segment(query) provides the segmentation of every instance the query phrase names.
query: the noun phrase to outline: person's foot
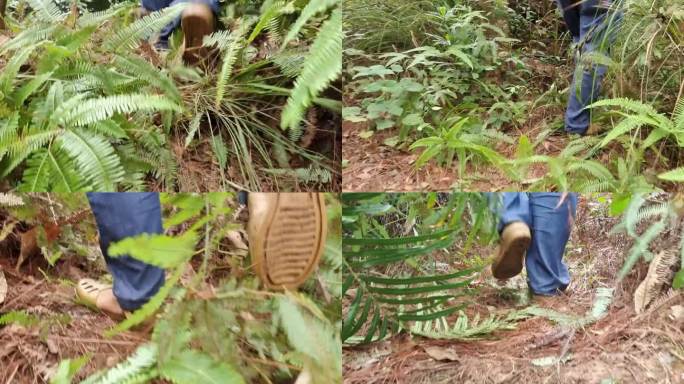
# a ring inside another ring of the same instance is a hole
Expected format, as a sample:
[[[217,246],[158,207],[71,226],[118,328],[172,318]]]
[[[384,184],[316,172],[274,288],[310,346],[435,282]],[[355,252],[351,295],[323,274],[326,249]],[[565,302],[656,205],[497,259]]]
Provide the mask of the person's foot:
[[[529,246],[531,239],[530,229],[527,225],[521,222],[512,222],[504,227],[501,236],[496,258],[492,266],[492,272],[494,277],[498,279],[507,279],[518,275],[522,270],[524,258],[526,252]]]
[[[210,7],[205,4],[191,4],[182,12],[181,25],[184,36],[183,55],[183,59],[189,64],[196,64],[207,57],[209,53],[209,49],[202,46],[204,37],[214,32],[214,28],[215,22],[213,13]]]
[[[295,289],[304,283],[317,266],[324,248],[327,229],[326,210],[323,195],[314,193],[249,193],[248,198],[248,207],[249,213],[248,232],[249,250],[257,274],[268,288],[277,289]]]
[[[585,136],[595,136],[600,134],[603,133],[604,129],[601,125],[591,123],[585,134]]]
[[[123,318],[125,314],[116,297],[114,296],[112,287],[109,285],[103,284],[92,279],[81,279],[78,283],[76,290],[77,297],[85,304],[101,311],[113,318],[119,320]]]

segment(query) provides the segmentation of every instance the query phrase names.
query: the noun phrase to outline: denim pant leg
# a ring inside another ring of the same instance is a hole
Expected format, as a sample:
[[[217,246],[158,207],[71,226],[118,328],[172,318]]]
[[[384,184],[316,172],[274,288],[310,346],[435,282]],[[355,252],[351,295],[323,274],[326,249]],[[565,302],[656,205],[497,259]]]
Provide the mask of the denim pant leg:
[[[131,311],[137,309],[148,301],[159,289],[164,284],[165,274],[163,269],[145,263],[128,256],[113,258],[108,256],[108,249],[110,244],[126,238],[146,233],[151,234],[159,234],[163,233],[160,201],[158,193],[88,193],[88,198],[97,223],[100,237],[100,245],[108,267],[113,277],[113,292],[123,309]]]
[[[141,0],[143,8],[153,12],[181,3],[189,2],[208,5],[217,16],[219,12],[219,0]],[[163,46],[168,46],[168,40],[174,30],[180,26],[181,18],[179,17],[167,25],[160,31],[159,41]]]
[[[567,267],[562,260],[570,233],[572,220],[574,220],[576,210],[577,198],[575,194],[567,194],[562,204],[558,207],[562,193],[529,193],[529,202],[532,219],[532,240],[525,259],[529,287],[535,294],[544,295],[554,295],[560,290],[565,290],[570,282],[570,278]]]
[[[570,89],[565,119],[565,128],[567,132],[584,135],[588,129],[591,121],[591,111],[585,108],[597,100],[600,94],[602,80],[606,73],[607,69],[605,65],[592,65],[591,68],[575,71]],[[616,22],[615,13],[607,10],[611,0],[583,0],[580,5],[579,18],[579,24],[581,51],[582,55],[596,51],[608,54],[610,31],[615,25],[607,25]],[[579,58],[575,65],[584,65]]]
[[[529,198],[527,193],[513,192],[505,192],[503,193],[494,193],[493,196],[500,196],[502,203],[501,207],[500,205],[498,230],[500,234],[506,225],[516,221],[523,222],[531,228],[532,226],[532,218],[530,210],[530,205]]]
[[[574,43],[578,43],[580,38],[580,0],[557,0],[557,3],[565,23],[572,37]]]

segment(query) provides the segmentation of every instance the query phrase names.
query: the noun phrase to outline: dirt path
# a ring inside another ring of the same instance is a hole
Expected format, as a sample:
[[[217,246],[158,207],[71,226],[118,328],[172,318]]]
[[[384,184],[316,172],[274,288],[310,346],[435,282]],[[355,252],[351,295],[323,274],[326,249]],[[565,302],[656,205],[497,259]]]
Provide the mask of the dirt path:
[[[631,243],[621,236],[608,237],[607,232],[616,223],[615,219],[596,213],[596,203],[591,204],[581,198],[577,222],[566,253],[572,280],[567,295],[534,304],[568,314],[582,315],[591,309],[595,290],[600,287],[615,287],[614,299],[606,316],[588,327],[571,332],[544,318],[535,317],[524,320],[513,331],[497,331],[487,339],[474,341],[459,341],[437,340],[399,335],[385,341],[361,347],[344,348],[344,375],[346,384],[365,383],[593,383],[684,383],[684,319],[674,320],[670,317],[672,306],[684,303],[684,296],[680,293],[638,317],[633,310],[633,293],[646,271],[646,265],[641,262],[621,284],[615,285],[615,276]],[[472,311],[487,312],[520,309],[520,304],[504,297],[492,282],[480,283],[482,291],[474,300]],[[566,359],[560,364],[544,361],[561,355]],[[524,285],[524,280],[519,277],[508,284]]]
[[[0,308],[0,315],[12,311],[23,311],[41,320],[37,325],[24,326],[16,324],[0,325],[0,383],[42,383],[54,373],[57,366],[61,360],[90,355],[90,360],[77,378],[82,379],[98,370],[113,366],[126,357],[139,345],[148,339],[146,332],[125,332],[109,339],[103,337],[103,333],[116,324],[107,316],[93,311],[74,302],[73,284],[78,278],[87,276],[87,272],[78,265],[59,264],[59,268],[48,271],[46,277],[42,276],[36,266],[28,265],[19,272],[14,272],[13,259],[3,256],[0,260],[0,267],[6,278],[8,286],[8,294]]]

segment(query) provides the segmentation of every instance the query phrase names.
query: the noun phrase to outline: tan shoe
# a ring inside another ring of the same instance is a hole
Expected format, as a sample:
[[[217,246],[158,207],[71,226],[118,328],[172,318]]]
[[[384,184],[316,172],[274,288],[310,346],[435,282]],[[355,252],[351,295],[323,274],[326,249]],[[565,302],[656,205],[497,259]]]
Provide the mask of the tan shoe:
[[[317,266],[324,248],[327,230],[326,210],[323,195],[315,193],[250,193],[248,197],[249,220],[248,225],[249,250],[257,274],[267,287],[273,289],[295,289],[304,283]]]
[[[84,304],[92,308],[103,312],[115,319],[120,320],[125,317],[125,312],[120,306],[113,292],[111,285],[103,284],[92,279],[81,279],[78,283],[76,289],[77,298]]]
[[[597,124],[591,123],[585,134],[585,136],[595,136],[600,134],[604,132],[605,128]]]
[[[525,254],[529,246],[531,239],[530,229],[527,225],[521,222],[514,222],[507,225],[502,232],[499,246],[497,252],[497,256],[492,266],[492,272],[494,277],[498,279],[507,279],[517,275],[522,271],[523,263]]]
[[[181,25],[184,36],[183,49],[183,58],[187,64],[196,64],[207,57],[209,53],[209,49],[202,46],[204,37],[214,32],[215,21],[213,12],[209,6],[205,4],[189,4],[182,14],[181,21]]]

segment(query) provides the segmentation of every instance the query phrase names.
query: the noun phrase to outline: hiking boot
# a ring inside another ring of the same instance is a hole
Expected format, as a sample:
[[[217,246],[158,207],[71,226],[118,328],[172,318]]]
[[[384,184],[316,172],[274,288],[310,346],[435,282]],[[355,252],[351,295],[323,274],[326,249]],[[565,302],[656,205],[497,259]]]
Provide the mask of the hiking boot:
[[[194,65],[207,57],[209,53],[209,49],[202,46],[204,37],[214,32],[215,21],[212,9],[207,4],[189,4],[182,14],[181,21],[181,27],[184,35],[183,50],[183,58],[186,63]]]
[[[273,289],[295,289],[304,283],[317,266],[325,244],[327,225],[325,204],[323,195],[314,193],[249,193],[248,198],[249,219],[248,230],[249,251],[257,274],[267,287]]]
[[[529,246],[531,239],[530,229],[527,225],[521,222],[513,222],[505,226],[501,236],[500,243],[497,252],[497,256],[492,266],[492,272],[494,277],[498,279],[507,279],[518,275],[522,270],[524,258],[526,252]]]

